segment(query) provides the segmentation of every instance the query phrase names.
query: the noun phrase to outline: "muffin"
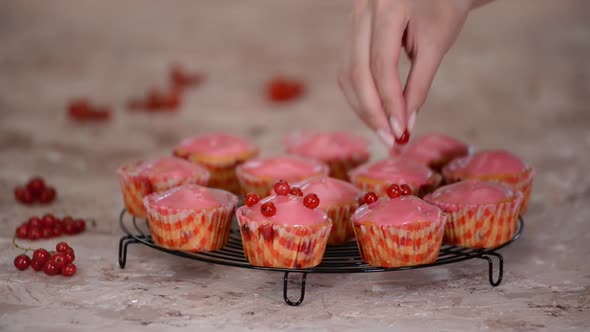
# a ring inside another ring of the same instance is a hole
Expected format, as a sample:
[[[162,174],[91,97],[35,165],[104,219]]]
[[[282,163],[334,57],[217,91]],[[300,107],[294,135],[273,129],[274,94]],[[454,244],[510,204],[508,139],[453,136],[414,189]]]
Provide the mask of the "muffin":
[[[195,185],[183,185],[166,191],[149,195],[144,198],[144,202],[148,216],[148,223],[152,238],[155,244],[168,249],[196,252],[217,250],[225,246],[229,238],[230,225],[238,200],[237,196],[227,191]]]
[[[437,258],[440,250],[447,216],[440,208],[427,203],[415,196],[404,196],[392,199],[384,197],[370,204],[364,204],[358,208],[352,217],[352,222],[362,260],[373,266],[389,268],[427,264],[434,262]]]
[[[323,210],[332,221],[333,224],[328,241],[328,245],[339,245],[348,242],[354,238],[354,232],[350,218],[358,206],[358,200],[361,195],[360,191],[353,185],[345,181],[329,177],[316,177],[291,185],[294,187],[301,189],[303,196],[314,192],[319,197],[320,201],[319,208]]]
[[[367,162],[370,156],[367,140],[352,134],[344,132],[332,132],[310,133],[299,131],[287,136],[283,142],[287,153],[320,160],[330,167],[330,176],[336,178],[344,180],[348,180],[348,171]]]
[[[252,158],[256,157],[258,153],[258,149],[254,144],[243,138],[225,134],[209,134],[200,136],[188,138],[182,141],[178,146],[174,148],[174,155],[191,161],[201,165],[207,168],[211,174],[208,186],[226,190],[236,194],[240,192],[239,184],[237,180],[235,172],[236,166]]]
[[[237,167],[236,171],[243,194],[251,192],[255,193],[262,197],[268,196],[275,182],[282,180],[292,183],[316,176],[327,176],[329,172],[329,168],[321,162],[316,160],[295,156],[279,156],[277,157],[263,158],[253,159]]]
[[[420,196],[434,190],[440,183],[440,175],[421,163],[412,159],[400,157],[383,160],[363,165],[349,172],[350,178],[352,183],[364,192],[374,192],[379,196],[385,196],[387,187],[391,184],[407,184],[413,192]]]
[[[523,198],[522,194],[503,184],[476,180],[467,180],[444,186],[426,196],[424,200],[444,210],[449,216],[445,229],[444,242],[450,244],[472,248],[493,248],[501,245],[512,239],[516,230],[519,211]]]
[[[529,203],[535,173],[534,169],[521,159],[508,151],[502,150],[485,150],[466,157],[459,158],[454,160],[443,169],[443,175],[448,183],[459,181],[465,179],[476,179],[484,181],[500,182],[507,184],[517,191],[523,193],[523,201],[520,213],[525,214]]]
[[[315,204],[304,203],[304,198],[296,195],[271,195],[259,201],[252,201],[246,198],[247,205],[238,208],[236,213],[241,233],[245,256],[252,265],[265,267],[286,268],[309,268],[318,265],[322,260],[332,225],[331,219]],[[250,195],[257,197],[254,193]]]
[[[419,137],[402,147],[398,153],[391,153],[395,156],[401,156],[416,160],[430,167],[435,170],[440,170],[450,161],[456,158],[468,155],[470,149],[468,145],[452,137],[443,134],[435,133],[431,133]]]
[[[208,170],[200,166],[179,158],[171,157],[166,157],[155,160],[134,162],[122,165],[117,171],[125,205],[128,212],[136,217],[143,218],[147,217],[143,202],[144,197],[151,193],[163,191],[184,184],[193,184],[204,185],[208,184],[209,174]]]

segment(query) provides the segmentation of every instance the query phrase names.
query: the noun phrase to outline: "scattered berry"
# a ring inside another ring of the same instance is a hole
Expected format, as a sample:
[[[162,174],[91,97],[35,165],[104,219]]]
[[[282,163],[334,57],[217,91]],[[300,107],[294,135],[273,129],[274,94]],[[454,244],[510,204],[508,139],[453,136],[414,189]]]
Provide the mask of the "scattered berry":
[[[304,92],[304,87],[302,82],[296,80],[277,77],[273,79],[267,83],[267,95],[268,99],[274,102],[286,102],[294,100],[302,96]]]
[[[71,249],[67,243],[63,242],[59,242],[56,246],[56,250],[58,253],[62,253],[66,252],[67,249]]]
[[[57,220],[55,216],[51,214],[47,214],[43,216],[41,220],[42,227],[52,228],[56,224]],[[30,219],[35,218],[39,219],[37,217],[33,217]]]
[[[400,184],[400,190],[401,188],[402,195],[406,196],[408,195],[412,195],[412,191],[410,187],[406,184],[402,184],[401,186]]]
[[[54,201],[56,196],[56,192],[55,188],[51,187],[46,187],[44,191],[39,195],[39,202],[42,204],[46,204],[50,203]]]
[[[320,201],[318,196],[312,192],[304,197],[303,202],[304,206],[308,208],[313,209],[319,206]]]
[[[41,231],[41,238],[47,239],[53,237],[53,232],[51,228],[42,228]]]
[[[51,260],[44,264],[43,269],[44,273],[50,276],[56,275],[56,274],[60,273],[60,269],[59,269],[53,264]]]
[[[85,220],[81,219],[77,219],[75,220],[74,221],[74,225],[75,233],[80,233],[84,231],[85,231],[86,225],[86,224]]]
[[[290,188],[289,184],[285,181],[282,180],[275,183],[273,188],[276,194],[279,195],[288,195]]]
[[[64,232],[64,228],[62,224],[60,223],[61,224],[57,224],[53,227],[52,232],[54,237],[58,237],[62,235]]]
[[[44,180],[40,177],[32,177],[26,185],[26,189],[32,193],[35,197],[39,197],[39,196],[45,189],[45,184]]]
[[[51,214],[47,214],[40,218],[36,216],[31,217],[28,221],[21,224],[15,231],[15,237],[21,239],[36,240],[40,238],[51,238],[60,236],[64,234],[73,235],[81,233],[85,231],[88,223],[82,218],[74,219],[69,216],[64,217],[62,221]]]
[[[32,258],[33,261],[39,261],[41,265],[42,267],[44,263],[48,261],[51,256],[48,251],[42,248],[39,248],[34,251]]]
[[[364,195],[364,199],[365,203],[370,205],[378,200],[378,196],[373,192],[369,192]]]
[[[195,72],[193,73],[188,72],[183,68],[177,65],[173,65],[170,70],[170,80],[174,86],[181,88],[185,88],[191,86],[197,86],[201,84],[204,79],[204,75]]]
[[[275,205],[271,202],[267,202],[261,205],[261,212],[263,216],[270,217],[276,214],[276,209]]]
[[[37,202],[44,204],[47,204],[55,200],[57,194],[55,188],[46,185],[45,180],[42,178],[37,176],[32,178],[27,182],[25,186],[17,186],[14,190],[14,195],[17,201],[27,205]]]
[[[14,266],[21,271],[26,269],[30,266],[31,262],[31,260],[27,255],[23,254],[21,254],[14,259]]]
[[[38,217],[34,216],[29,219],[28,222],[29,227],[34,227],[39,228],[44,227],[44,223],[41,221],[43,220]]]
[[[51,256],[51,258],[49,262],[59,269],[61,269],[65,264],[65,255],[62,253],[59,252]]]
[[[248,193],[246,196],[244,201],[247,206],[250,207],[251,207],[258,203],[260,199],[259,200],[259,196],[255,193]]]
[[[65,260],[65,264],[73,262],[75,259],[75,254],[73,249],[71,248],[69,248],[64,252],[63,253]]]
[[[28,239],[31,240],[38,240],[40,237],[41,239],[41,232],[39,228],[35,227],[31,227],[29,228]]]
[[[85,98],[81,98],[70,102],[67,108],[68,115],[71,119],[79,122],[96,121],[105,121],[110,120],[111,116],[111,110],[109,107],[92,105],[92,104],[89,100]]]
[[[66,277],[70,277],[74,275],[75,274],[77,269],[75,265],[72,263],[67,263],[61,270],[61,274]]]
[[[290,191],[289,192],[290,194],[298,196],[303,197],[303,193],[301,189],[297,187],[291,187]]]
[[[401,196],[402,196],[402,191],[399,185],[395,184],[391,184],[387,189],[387,195],[391,198],[397,198]]]
[[[42,270],[45,264],[45,262],[40,260],[35,260],[34,258],[31,262],[31,268],[36,271],[38,271]]]
[[[410,136],[408,131],[406,130],[398,139],[396,136],[395,141],[398,145],[399,144],[403,145],[407,143],[408,143]]]
[[[24,239],[28,238],[28,225],[26,224],[22,224],[24,225],[19,226],[16,231],[16,237],[20,239]]]

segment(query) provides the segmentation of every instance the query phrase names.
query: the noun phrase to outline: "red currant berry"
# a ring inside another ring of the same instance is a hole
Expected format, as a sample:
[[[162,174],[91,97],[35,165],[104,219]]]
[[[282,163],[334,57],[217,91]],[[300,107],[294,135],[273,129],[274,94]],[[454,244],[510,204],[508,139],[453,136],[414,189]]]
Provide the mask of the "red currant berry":
[[[61,269],[65,264],[65,255],[62,253],[59,252],[51,256],[50,263],[52,264],[59,269]]]
[[[49,252],[46,250],[42,248],[40,248],[35,250],[32,257],[33,261],[39,261],[41,265],[42,267],[44,263],[48,261],[51,256]]]
[[[33,203],[35,198],[31,192],[25,188],[23,187],[17,187],[15,190],[15,198],[20,202],[24,204],[28,205]]]
[[[303,197],[303,193],[301,189],[297,187],[291,187],[290,191],[289,192],[290,194],[298,196]]]
[[[71,223],[75,220],[70,216],[65,216],[61,221],[63,227],[63,224],[67,223]]]
[[[30,218],[27,223],[28,223],[29,227],[35,227],[40,228],[44,226],[41,219],[38,217],[34,216]]]
[[[267,83],[267,95],[270,100],[276,102],[284,102],[296,99],[303,95],[304,90],[304,86],[302,82],[295,80],[277,77]]]
[[[404,144],[408,143],[408,142],[410,138],[409,132],[406,130],[399,138],[395,138],[395,142],[398,144],[404,145]]]
[[[25,192],[29,191],[23,186],[16,186],[14,190],[14,194],[15,198],[19,201],[22,201],[22,197],[24,196]]]
[[[68,263],[69,263],[73,262],[75,259],[75,254],[73,249],[71,248],[69,248],[63,253],[65,260],[66,265]]]
[[[358,197],[357,200],[357,202],[359,206],[365,204],[364,197]]]
[[[14,259],[14,266],[21,271],[26,269],[30,266],[31,262],[31,260],[27,255],[23,254],[21,254]]]
[[[377,201],[378,200],[378,196],[373,192],[369,192],[364,195],[364,200],[367,204],[371,204]]]
[[[391,184],[387,189],[387,195],[391,198],[397,198],[401,196],[402,196],[402,191],[399,185],[395,184]]]
[[[39,196],[45,189],[46,188],[44,180],[40,177],[34,177],[29,180],[29,181],[26,186],[27,190],[31,192],[32,193],[34,197],[39,197]]]
[[[250,207],[251,207],[258,203],[260,199],[259,200],[259,196],[255,193],[248,193],[246,196],[244,201],[247,206]]]
[[[64,233],[67,235],[72,235],[76,233],[76,229],[75,224],[72,220],[72,222],[64,222]]]
[[[289,193],[290,189],[290,185],[285,181],[282,180],[275,183],[273,188],[276,194],[279,195],[286,195]]]
[[[59,253],[64,253],[67,249],[71,249],[67,243],[65,242],[59,242],[56,246],[56,251]]]
[[[31,240],[37,240],[42,237],[40,236],[42,235],[41,232],[40,228],[36,227],[31,227],[29,228],[28,239]]]
[[[261,205],[261,212],[263,216],[270,217],[276,214],[276,209],[275,205],[271,202],[267,202]]]
[[[54,236],[53,234],[53,230],[50,228],[42,228],[41,231],[41,238],[48,239],[48,238],[52,238]]]
[[[313,209],[319,206],[320,201],[319,197],[315,194],[314,193],[310,193],[303,198],[303,202],[304,206],[308,208]]]
[[[72,276],[76,273],[77,269],[75,265],[71,263],[67,263],[61,270],[61,274],[66,277],[70,277]]]
[[[32,259],[31,264],[31,268],[36,271],[38,271],[42,270],[45,264],[45,262],[40,260]]]
[[[52,232],[54,237],[58,237],[62,235],[64,231],[64,228],[62,224],[60,222],[53,227]]]
[[[43,226],[46,227],[50,228],[54,226],[56,224],[57,220],[55,216],[51,214],[47,214],[43,216],[41,220]]]
[[[43,270],[46,275],[52,276],[57,274],[60,273],[60,269],[53,264],[51,260],[47,262],[46,262],[43,267]]]
[[[27,224],[23,224],[17,228],[16,233],[16,237],[20,239],[24,239],[28,238],[29,230],[28,226]]]
[[[86,223],[85,220],[81,219],[77,219],[74,221],[74,225],[76,232],[76,233],[80,233],[85,231],[86,227]]]
[[[52,187],[46,187],[44,191],[39,195],[39,202],[43,204],[47,204],[50,203],[54,201],[56,196],[56,190]]]
[[[402,195],[406,196],[408,195],[412,195],[412,190],[407,184],[404,184],[400,185],[400,190],[401,188]]]

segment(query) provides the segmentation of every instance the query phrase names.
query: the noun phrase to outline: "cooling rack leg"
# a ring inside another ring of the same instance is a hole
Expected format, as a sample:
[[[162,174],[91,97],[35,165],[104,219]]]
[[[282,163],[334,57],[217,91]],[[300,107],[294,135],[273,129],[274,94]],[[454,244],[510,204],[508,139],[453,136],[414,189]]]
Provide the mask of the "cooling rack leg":
[[[489,252],[479,257],[479,258],[484,259],[488,261],[489,273],[489,281],[492,286],[495,287],[500,285],[503,279],[503,258],[500,254],[493,252]],[[490,256],[495,256],[498,260],[498,276],[496,281],[494,281],[493,270],[494,261],[493,260]]]
[[[306,279],[307,273],[302,273],[301,282],[301,287],[300,285],[301,290],[300,297],[296,302],[292,302],[288,297],[288,278],[289,272],[285,272],[284,277],[284,284],[283,293],[284,301],[289,305],[293,306],[297,306],[301,304],[303,302],[305,294]]]
[[[119,244],[119,265],[121,269],[124,269],[126,264],[127,248],[128,245],[132,243],[137,243],[137,242],[133,237],[129,236],[125,236],[120,239]]]

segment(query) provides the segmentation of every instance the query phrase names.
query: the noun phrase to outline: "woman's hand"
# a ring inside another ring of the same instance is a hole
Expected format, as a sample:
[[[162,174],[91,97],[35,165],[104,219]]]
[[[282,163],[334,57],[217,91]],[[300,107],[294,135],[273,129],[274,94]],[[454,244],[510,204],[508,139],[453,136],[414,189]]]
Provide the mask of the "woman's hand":
[[[349,61],[339,78],[339,84],[351,106],[364,122],[376,132],[384,143],[391,147],[395,144],[395,139],[401,137],[407,129],[410,134],[415,124],[417,114],[424,103],[436,72],[444,56],[456,39],[466,19],[469,10],[488,0],[357,0],[353,15],[353,33]],[[402,47],[411,61],[411,68],[404,87],[402,85],[398,70],[398,64]]]

